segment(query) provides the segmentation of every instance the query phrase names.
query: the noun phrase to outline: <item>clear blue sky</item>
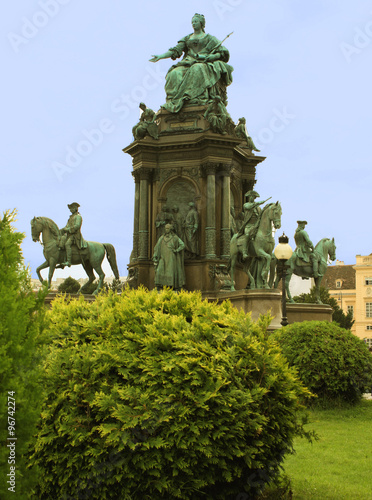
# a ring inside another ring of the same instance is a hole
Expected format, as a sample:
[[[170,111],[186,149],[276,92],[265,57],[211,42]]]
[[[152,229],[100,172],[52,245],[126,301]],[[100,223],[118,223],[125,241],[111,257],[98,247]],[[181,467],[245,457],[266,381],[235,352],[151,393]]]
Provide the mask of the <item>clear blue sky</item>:
[[[206,31],[220,39],[235,31],[225,44],[229,49],[234,81],[228,90],[228,110],[234,121],[244,115],[247,119],[247,128],[267,158],[258,168],[256,188],[263,200],[271,196],[283,204],[282,227],[294,247],[293,236],[298,218],[308,220],[307,230],[314,244],[324,237],[335,237],[338,259],[353,265],[356,254],[372,253],[371,206],[372,171],[371,162],[372,100],[371,96],[372,56],[372,4],[367,0],[334,0],[305,2],[286,0],[218,0],[178,2],[169,0],[136,2],[84,0],[18,0],[3,5],[0,23],[1,35],[2,89],[0,210],[18,208],[17,229],[26,233],[23,249],[25,261],[30,264],[33,277],[37,266],[43,262],[42,248],[30,239],[30,221],[33,216],[49,216],[62,228],[69,217],[68,202],[77,201],[84,220],[82,231],[85,239],[112,243],[116,248],[120,273],[124,277],[132,246],[134,182],[131,174],[131,158],[121,150],[132,141],[131,129],[139,117],[138,105],[141,100],[156,111],[165,100],[164,75],[172,61],[148,62],[151,55],[162,53],[191,31],[191,17],[196,11],[206,16]],[[84,277],[83,268],[55,272],[55,277]]]

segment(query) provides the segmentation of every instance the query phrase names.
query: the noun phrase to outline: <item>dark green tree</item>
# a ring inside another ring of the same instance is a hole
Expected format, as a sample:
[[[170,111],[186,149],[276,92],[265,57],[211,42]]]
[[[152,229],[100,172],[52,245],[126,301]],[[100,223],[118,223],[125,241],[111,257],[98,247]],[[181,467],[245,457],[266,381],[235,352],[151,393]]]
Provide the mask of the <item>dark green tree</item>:
[[[40,371],[41,361],[40,334],[43,317],[44,290],[37,297],[32,293],[29,269],[25,267],[22,254],[21,245],[25,235],[15,230],[12,224],[16,215],[16,211],[6,211],[0,221],[0,444],[0,498],[26,498],[33,481],[34,474],[26,470],[26,460],[24,455],[31,437],[35,432],[35,424],[40,413],[41,397]],[[7,482],[12,464],[13,451],[15,451],[15,496],[13,490],[7,490],[12,485]],[[9,445],[13,442],[12,451]],[[13,436],[18,440],[12,441]]]
[[[327,304],[331,306],[333,310],[332,320],[338,324],[342,328],[350,330],[354,324],[353,315],[352,311],[348,311],[347,315],[339,306],[337,302],[334,298],[330,296],[328,289],[320,286],[320,297],[323,304]],[[316,290],[314,286],[309,293],[304,293],[294,297],[293,298],[296,303],[317,303],[316,294]]]
[[[64,280],[58,287],[58,291],[62,293],[69,293],[73,294],[77,293],[80,288],[80,283],[76,280],[70,276]]]

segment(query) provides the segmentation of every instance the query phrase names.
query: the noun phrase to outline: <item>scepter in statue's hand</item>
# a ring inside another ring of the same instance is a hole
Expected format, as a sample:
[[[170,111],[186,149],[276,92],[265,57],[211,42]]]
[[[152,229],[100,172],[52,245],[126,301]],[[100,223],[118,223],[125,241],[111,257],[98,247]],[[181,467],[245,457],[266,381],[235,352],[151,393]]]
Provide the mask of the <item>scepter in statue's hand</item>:
[[[205,55],[201,54],[202,55],[196,54],[196,59],[207,62],[219,59],[219,57],[213,58],[210,59],[210,56],[216,55],[215,53],[219,47],[220,48],[222,46],[223,42],[233,34],[233,32],[232,32],[229,34],[211,50],[209,54]]]

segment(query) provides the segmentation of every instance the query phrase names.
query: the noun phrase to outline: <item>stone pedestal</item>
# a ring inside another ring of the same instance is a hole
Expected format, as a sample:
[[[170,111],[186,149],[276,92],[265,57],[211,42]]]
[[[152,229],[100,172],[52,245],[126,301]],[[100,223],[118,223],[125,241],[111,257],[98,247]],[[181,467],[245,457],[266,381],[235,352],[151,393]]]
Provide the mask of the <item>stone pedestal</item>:
[[[321,304],[299,303],[287,304],[287,316],[289,324],[296,322],[311,321],[326,321],[331,322],[332,320],[333,309],[329,305]]]
[[[50,291],[46,296],[44,300],[44,304],[49,308],[51,307],[51,304],[54,299],[61,295],[61,293],[59,292],[54,291]],[[72,294],[68,293],[67,296],[72,299],[78,299],[82,296],[83,296],[85,301],[88,302],[92,302],[96,300],[96,296],[95,295],[85,294]],[[34,292],[36,296],[38,292]]]
[[[208,300],[221,302],[228,299],[237,309],[242,310],[247,313],[251,312],[253,320],[257,320],[260,315],[266,315],[269,311],[273,319],[268,330],[271,331],[281,328],[282,312],[282,305],[281,301],[282,295],[280,291],[276,289],[263,289],[261,290],[248,290],[226,291],[215,292],[211,291],[203,293],[203,298]],[[326,321],[331,322],[333,310],[330,305],[314,304],[291,304],[287,303],[287,318],[289,324],[306,321]]]
[[[281,305],[281,295],[280,291],[273,289],[262,289],[258,290],[254,290],[222,291],[217,293],[207,292],[203,294],[203,298],[208,300],[221,302],[228,299],[237,309],[242,310],[246,313],[251,312],[253,321],[259,319],[260,315],[266,315],[269,311],[273,318],[269,327],[269,331],[275,330],[282,327],[280,323],[282,318]]]
[[[184,240],[180,225],[184,221],[191,202],[195,203],[199,218],[199,226],[197,231],[198,245],[198,254],[190,256],[185,251],[186,290],[211,290],[210,277],[210,267],[217,262],[227,264],[229,257],[230,225],[230,207],[234,208],[236,214],[242,212],[245,192],[253,188],[256,181],[256,167],[265,157],[256,156],[246,148],[241,147],[241,140],[231,133],[222,134],[211,132],[209,122],[203,117],[207,106],[184,106],[180,113],[174,114],[162,109],[158,112],[156,121],[159,133],[158,139],[147,136],[130,144],[123,151],[132,157],[135,192],[134,226],[133,231],[133,249],[128,269],[134,283],[143,285],[150,289],[154,288],[154,272],[152,258],[155,245],[159,237],[159,228],[157,224],[163,208],[167,207],[175,221],[176,234]],[[245,288],[248,277],[238,268],[236,279],[238,284]]]

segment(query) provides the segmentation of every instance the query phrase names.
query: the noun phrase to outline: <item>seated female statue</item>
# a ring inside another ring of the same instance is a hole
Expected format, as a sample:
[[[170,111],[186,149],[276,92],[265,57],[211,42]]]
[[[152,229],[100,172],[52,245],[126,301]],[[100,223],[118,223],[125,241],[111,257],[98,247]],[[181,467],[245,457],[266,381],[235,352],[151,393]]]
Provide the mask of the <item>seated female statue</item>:
[[[170,68],[167,74],[165,87],[166,95],[166,103],[162,107],[173,113],[180,111],[184,103],[196,105],[202,105],[212,102],[215,96],[219,96],[224,104],[227,105],[226,87],[231,84],[233,68],[227,64],[229,57],[229,51],[222,46],[219,40],[204,31],[205,25],[205,17],[200,14],[195,14],[192,19],[193,33],[181,39],[175,47],[171,48],[164,54],[152,56],[151,62],[156,62],[162,59],[170,58],[174,60],[184,55],[182,60]]]

